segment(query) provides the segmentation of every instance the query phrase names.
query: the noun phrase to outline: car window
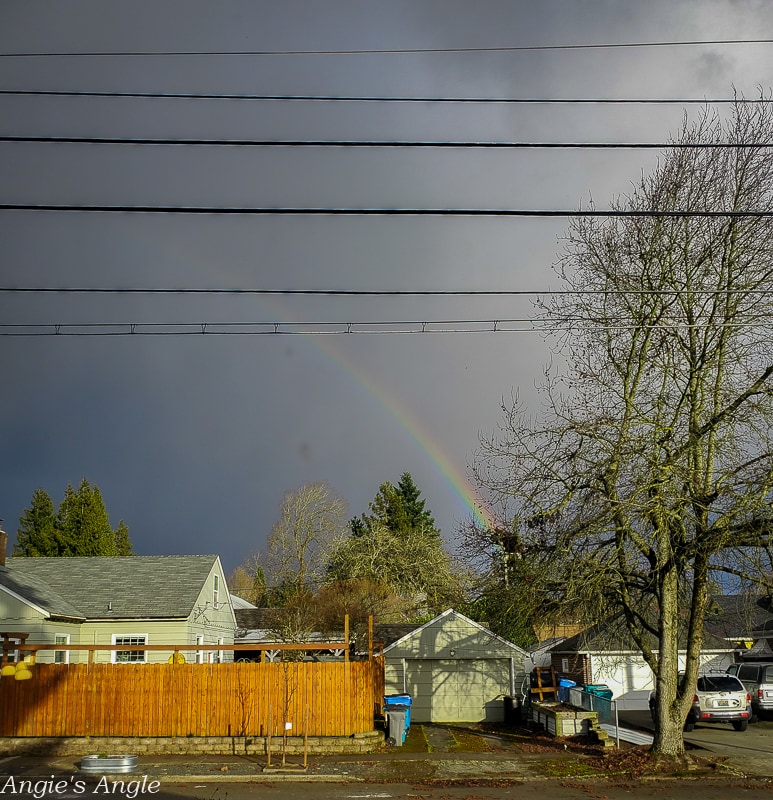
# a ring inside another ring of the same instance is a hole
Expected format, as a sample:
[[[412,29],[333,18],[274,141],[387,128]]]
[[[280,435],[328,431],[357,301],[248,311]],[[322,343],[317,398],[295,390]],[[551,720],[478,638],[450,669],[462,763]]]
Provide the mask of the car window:
[[[760,683],[773,683],[773,665],[765,667],[763,674]]]
[[[746,665],[742,665],[738,673],[738,677],[742,680],[756,681],[759,670],[759,666],[747,664]]]
[[[707,675],[698,678],[697,687],[698,691],[702,691],[711,692],[716,691],[720,692],[737,691],[742,691],[743,687],[739,680],[733,676],[727,675]]]

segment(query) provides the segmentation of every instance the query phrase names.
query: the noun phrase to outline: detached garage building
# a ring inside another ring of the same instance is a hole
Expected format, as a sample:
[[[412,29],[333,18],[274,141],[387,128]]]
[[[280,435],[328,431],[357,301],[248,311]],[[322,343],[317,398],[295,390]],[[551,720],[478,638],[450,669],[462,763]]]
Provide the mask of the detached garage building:
[[[528,657],[525,651],[450,608],[432,620],[410,632],[385,647],[385,690],[387,694],[409,693],[412,697],[411,720],[418,722],[464,722],[501,721],[504,717],[504,696],[517,696],[525,675],[525,661]]]

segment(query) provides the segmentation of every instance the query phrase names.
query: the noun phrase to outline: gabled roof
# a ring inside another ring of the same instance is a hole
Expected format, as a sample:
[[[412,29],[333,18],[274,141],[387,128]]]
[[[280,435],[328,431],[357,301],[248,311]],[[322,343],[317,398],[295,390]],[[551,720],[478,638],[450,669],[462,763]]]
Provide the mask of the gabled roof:
[[[638,652],[638,648],[627,629],[621,617],[617,617],[597,624],[578,634],[563,641],[551,648],[552,653],[603,652]],[[735,649],[726,640],[713,635],[709,631],[704,631],[702,650],[707,651],[731,651]],[[646,634],[650,647],[657,650],[657,643],[654,636]]]
[[[448,609],[436,617],[421,625],[401,637],[383,649],[385,653],[403,643],[407,640],[414,636],[419,635],[425,630],[443,620],[450,617],[454,617],[476,628],[487,636],[512,649],[524,656],[529,655],[524,650],[513,643],[494,633],[480,624],[453,609]]]
[[[175,555],[160,556],[25,558],[9,558],[4,571],[0,571],[0,587],[37,606],[52,616],[82,619],[156,619],[187,618],[193,610],[205,582],[218,559],[217,555]]]
[[[374,626],[374,641],[382,643],[385,647],[402,639],[422,626],[417,623],[379,623]]]
[[[754,638],[753,632],[763,628],[765,622],[773,619],[771,612],[765,598],[748,594],[716,595],[712,596],[706,618],[706,630],[719,637],[734,641]]]

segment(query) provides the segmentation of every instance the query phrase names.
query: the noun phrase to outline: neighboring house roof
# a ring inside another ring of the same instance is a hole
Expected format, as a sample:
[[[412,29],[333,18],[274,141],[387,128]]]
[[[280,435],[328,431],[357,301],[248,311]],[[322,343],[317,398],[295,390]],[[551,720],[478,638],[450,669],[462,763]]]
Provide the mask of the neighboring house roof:
[[[230,596],[232,608],[236,611],[238,609],[253,609],[257,608],[254,604],[250,603],[243,598],[235,594],[231,594]]]
[[[421,625],[417,623],[396,623],[392,624],[386,623],[382,623],[374,625],[374,641],[383,644],[385,647],[403,638],[418,629]]]
[[[618,617],[595,625],[580,633],[563,641],[551,649],[552,653],[605,652],[638,652],[638,648],[631,637],[622,619]],[[704,631],[702,651],[731,651],[735,649],[727,641]],[[649,644],[653,649],[657,649],[657,643],[655,637],[650,634],[646,634]]]
[[[41,608],[51,616],[81,619],[158,619],[187,618],[194,609],[204,583],[218,559],[217,555],[175,555],[163,556],[25,558],[9,558],[5,569],[0,571],[0,587]]]
[[[239,634],[243,631],[259,631],[263,632],[280,628],[286,617],[286,609],[282,608],[239,608],[234,605],[234,611]]]
[[[773,618],[764,598],[748,594],[737,594],[735,595],[716,595],[712,597],[706,619],[706,630],[716,636],[733,641],[740,641],[755,638],[754,632],[764,628],[764,624]]]

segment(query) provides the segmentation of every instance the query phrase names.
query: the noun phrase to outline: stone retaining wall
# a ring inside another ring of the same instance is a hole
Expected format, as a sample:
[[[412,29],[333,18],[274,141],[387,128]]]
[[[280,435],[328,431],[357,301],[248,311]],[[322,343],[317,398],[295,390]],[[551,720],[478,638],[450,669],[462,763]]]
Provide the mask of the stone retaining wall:
[[[267,751],[266,737],[180,737],[134,738],[130,737],[18,738],[0,738],[0,756],[24,755],[39,756],[61,755],[114,754],[128,753],[142,755],[265,755]],[[309,754],[351,754],[367,753],[378,749],[384,745],[384,734],[379,730],[346,737],[308,737],[307,744]],[[286,753],[291,755],[304,754],[304,737],[287,737]],[[282,737],[271,737],[271,753],[281,753]]]

